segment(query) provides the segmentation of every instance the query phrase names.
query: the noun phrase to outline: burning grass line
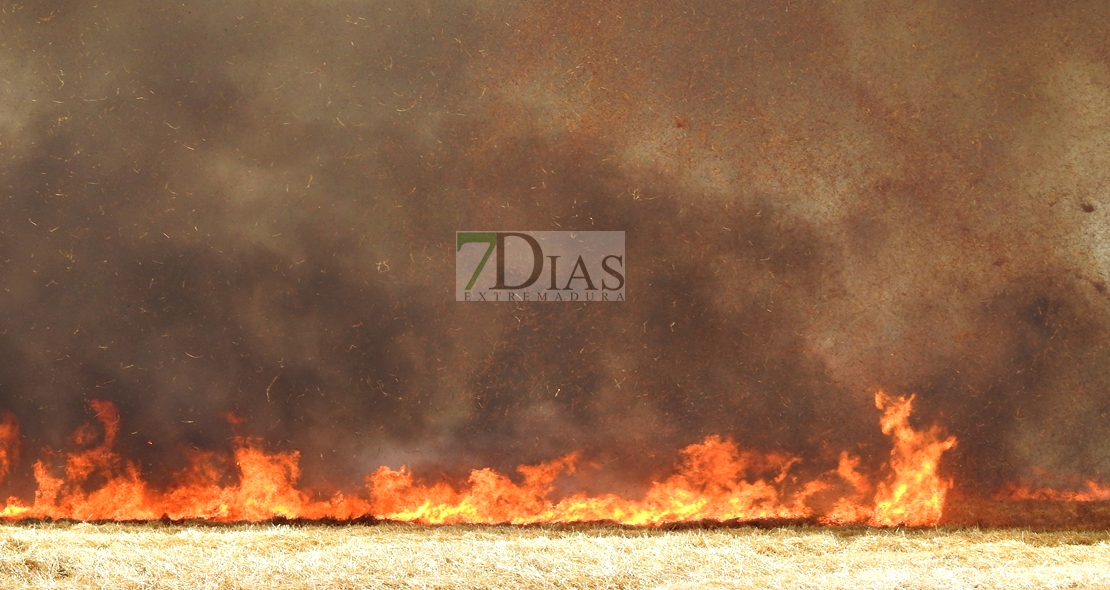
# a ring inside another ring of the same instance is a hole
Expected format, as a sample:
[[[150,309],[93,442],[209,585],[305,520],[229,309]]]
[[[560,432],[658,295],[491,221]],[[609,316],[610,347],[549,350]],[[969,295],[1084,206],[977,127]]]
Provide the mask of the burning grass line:
[[[767,528],[744,527],[667,530],[597,525],[530,527],[457,525],[436,527],[399,524],[328,526],[276,524],[249,524],[214,526],[168,525],[156,521],[146,524],[45,522],[0,525],[0,587],[38,589],[101,588],[215,589],[234,588],[346,589],[351,588],[771,588],[1110,588],[1110,531],[1035,531],[1024,529],[894,529],[795,527]]]
[[[773,525],[808,522],[832,525],[865,524],[880,526],[940,524],[951,481],[941,476],[937,469],[941,455],[956,445],[955,437],[944,437],[936,426],[916,431],[908,422],[915,396],[893,398],[881,392],[874,393],[882,430],[893,442],[889,461],[877,480],[858,471],[860,459],[843,450],[836,468],[783,487],[791,469],[803,459],[780,453],[742,450],[731,438],[713,435],[683,448],[673,473],[660,481],[653,481],[639,500],[603,494],[592,497],[579,493],[556,500],[550,497],[556,478],[575,471],[581,452],[575,451],[545,463],[517,466],[517,479],[489,468],[473,469],[465,484],[421,483],[408,468],[382,466],[365,476],[366,493],[337,494],[325,499],[297,486],[300,472],[298,451],[268,452],[257,438],[236,437],[233,452],[235,472],[228,474],[217,451],[187,452],[188,466],[174,473],[168,486],[156,489],[143,478],[139,463],[122,458],[113,447],[121,424],[118,409],[106,400],[89,400],[100,428],[87,424],[76,431],[74,441],[80,448],[58,458],[49,448],[33,466],[36,488],[33,501],[10,496],[0,513],[0,519],[71,519],[90,522],[160,519],[170,522],[197,519],[227,522],[261,522],[276,518],[325,520],[388,519],[426,524],[507,523],[517,524],[614,520],[629,525],[658,525],[688,521],[761,522]],[[5,417],[0,425],[0,458],[9,457],[20,444],[15,418]],[[0,460],[0,484],[8,464]]]

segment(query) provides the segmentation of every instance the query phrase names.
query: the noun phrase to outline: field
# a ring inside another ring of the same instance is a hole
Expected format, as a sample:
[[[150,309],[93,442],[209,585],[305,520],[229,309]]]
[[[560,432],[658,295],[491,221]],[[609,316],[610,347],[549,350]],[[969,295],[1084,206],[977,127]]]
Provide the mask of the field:
[[[743,527],[689,528],[678,530],[633,529],[599,525],[534,527],[375,525],[208,525],[44,523],[0,524],[0,588],[25,588],[304,589],[389,588],[1054,588],[1110,588],[1110,532],[953,529],[884,529],[796,527],[764,528]]]

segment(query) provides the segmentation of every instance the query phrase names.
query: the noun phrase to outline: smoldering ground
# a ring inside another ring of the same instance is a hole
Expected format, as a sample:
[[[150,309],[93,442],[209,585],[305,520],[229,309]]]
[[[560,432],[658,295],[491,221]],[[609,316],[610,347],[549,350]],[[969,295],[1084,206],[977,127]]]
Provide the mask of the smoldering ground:
[[[406,463],[431,476],[487,466],[504,470],[584,449],[583,484],[592,490],[633,488],[666,474],[679,448],[713,433],[733,436],[743,447],[801,455],[799,470],[829,468],[846,448],[877,470],[889,450],[871,399],[875,390],[918,395],[917,425],[937,424],[960,441],[943,466],[964,491],[987,494],[1007,480],[1108,476],[1107,220],[1108,10],[1102,3],[858,2],[517,3],[513,2],[58,2],[6,6],[0,14],[0,288],[0,405],[20,419],[23,452],[6,487],[28,494],[31,462],[42,447],[71,448],[70,432],[91,419],[86,399],[110,399],[121,408],[120,451],[159,483],[184,462],[183,447],[225,449],[234,434],[263,436],[274,449],[300,449],[305,482],[320,490],[350,486],[378,465]],[[626,231],[628,302],[608,305],[464,304],[453,302],[453,232],[473,229]]]

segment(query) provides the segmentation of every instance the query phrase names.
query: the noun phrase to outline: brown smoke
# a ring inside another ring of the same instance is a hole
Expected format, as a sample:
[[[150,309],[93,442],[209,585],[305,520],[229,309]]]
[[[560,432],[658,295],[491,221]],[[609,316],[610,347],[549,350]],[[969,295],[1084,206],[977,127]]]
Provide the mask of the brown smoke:
[[[116,445],[156,479],[180,467],[181,447],[224,448],[235,428],[302,452],[306,480],[323,489],[346,486],[382,464],[457,474],[477,465],[509,470],[577,449],[632,482],[647,482],[683,446],[720,433],[751,447],[800,454],[816,469],[835,467],[840,449],[854,448],[873,469],[888,456],[889,444],[875,428],[874,392],[917,393],[920,424],[938,424],[961,441],[944,466],[966,492],[984,493],[1033,474],[1106,479],[1110,471],[1104,440],[1110,426],[1109,166],[1110,74],[1106,36],[1110,12],[1103,2],[546,2],[58,2],[8,6],[0,18],[0,408],[18,415],[25,450],[66,446],[66,435],[88,420],[86,398],[113,400],[123,421]],[[453,302],[453,233],[461,229],[626,231],[629,301],[614,305],[464,304]],[[14,463],[14,493],[29,481],[30,464]]]

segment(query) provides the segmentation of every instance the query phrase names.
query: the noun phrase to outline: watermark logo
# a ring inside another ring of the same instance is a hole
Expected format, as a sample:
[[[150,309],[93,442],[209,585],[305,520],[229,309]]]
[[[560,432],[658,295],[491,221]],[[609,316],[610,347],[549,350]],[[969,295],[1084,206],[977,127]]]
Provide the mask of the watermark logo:
[[[573,232],[568,231],[456,231],[456,301],[624,301],[626,268],[624,232],[604,231]]]

